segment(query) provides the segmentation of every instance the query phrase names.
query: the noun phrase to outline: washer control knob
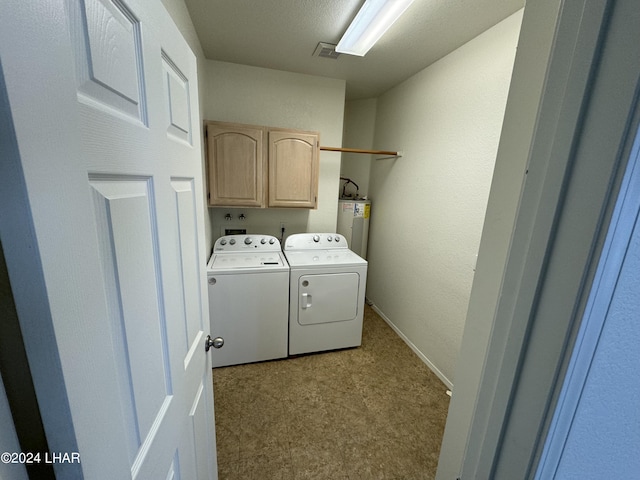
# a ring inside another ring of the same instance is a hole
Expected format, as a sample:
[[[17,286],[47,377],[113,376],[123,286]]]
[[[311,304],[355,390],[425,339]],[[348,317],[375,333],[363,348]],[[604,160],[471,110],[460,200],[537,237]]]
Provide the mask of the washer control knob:
[[[250,237],[246,237],[244,241],[244,242],[246,245],[250,245],[253,241],[254,240]]]
[[[335,237],[335,242],[339,242],[340,241],[340,237],[341,236],[337,235]]]
[[[331,236],[328,236],[327,239],[330,243],[333,239]]]
[[[269,240],[269,244],[273,245],[275,243],[275,239],[273,238],[272,238]]]
[[[262,245],[263,243],[263,245],[267,243],[267,242],[266,238],[262,238],[260,242]]]
[[[314,235],[313,237],[313,241],[317,243],[320,241],[320,236],[318,235]]]
[[[236,240],[232,238],[232,239],[229,240],[229,244],[231,245],[235,245],[236,241]]]
[[[225,245],[227,244],[227,240],[223,238],[220,242],[221,245]]]

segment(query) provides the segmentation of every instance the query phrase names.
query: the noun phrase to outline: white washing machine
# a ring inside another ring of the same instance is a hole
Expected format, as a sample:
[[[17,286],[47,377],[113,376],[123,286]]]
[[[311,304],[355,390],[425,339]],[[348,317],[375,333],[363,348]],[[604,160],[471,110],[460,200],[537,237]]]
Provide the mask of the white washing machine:
[[[219,238],[215,243],[213,253],[208,264],[208,288],[211,331],[224,338],[225,348],[219,350],[212,358],[214,367],[233,365],[287,357],[288,345],[288,316],[289,266],[281,250],[280,242],[274,237],[266,235],[232,235]]]
[[[285,243],[284,252],[290,267],[289,297],[289,355],[353,347],[361,345],[367,269],[367,262],[349,249],[344,236],[337,234],[319,234],[310,233],[289,235]]]

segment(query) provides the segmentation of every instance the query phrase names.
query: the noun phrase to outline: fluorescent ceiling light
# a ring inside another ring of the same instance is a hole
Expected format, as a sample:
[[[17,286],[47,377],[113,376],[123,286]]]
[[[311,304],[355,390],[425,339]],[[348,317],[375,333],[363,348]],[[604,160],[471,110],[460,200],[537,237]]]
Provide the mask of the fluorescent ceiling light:
[[[366,0],[335,49],[337,52],[359,56],[364,56],[370,49],[382,36],[388,29],[404,12],[414,0]]]

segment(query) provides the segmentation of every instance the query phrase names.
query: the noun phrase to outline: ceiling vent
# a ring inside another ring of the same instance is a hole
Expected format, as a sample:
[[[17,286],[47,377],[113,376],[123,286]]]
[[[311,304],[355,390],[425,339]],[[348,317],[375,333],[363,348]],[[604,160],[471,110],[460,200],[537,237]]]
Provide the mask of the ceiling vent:
[[[341,54],[335,51],[336,44],[334,44],[319,42],[313,54],[315,56],[324,58],[337,59]]]

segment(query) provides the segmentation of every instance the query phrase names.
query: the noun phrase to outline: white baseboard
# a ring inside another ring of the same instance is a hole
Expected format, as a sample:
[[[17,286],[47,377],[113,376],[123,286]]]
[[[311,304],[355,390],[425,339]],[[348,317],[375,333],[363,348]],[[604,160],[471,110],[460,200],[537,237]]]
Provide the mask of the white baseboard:
[[[368,300],[367,303],[398,335],[427,366],[447,387],[448,389],[453,390],[453,384],[430,360],[415,346],[393,322],[374,304]]]

